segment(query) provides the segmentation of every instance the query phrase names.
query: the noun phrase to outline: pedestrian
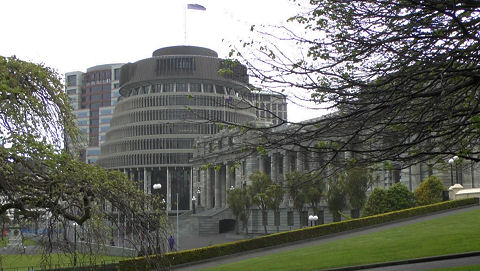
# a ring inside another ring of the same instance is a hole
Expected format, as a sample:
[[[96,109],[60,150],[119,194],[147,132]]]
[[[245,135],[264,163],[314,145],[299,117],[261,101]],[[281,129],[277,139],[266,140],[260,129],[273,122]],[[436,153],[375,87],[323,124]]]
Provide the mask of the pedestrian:
[[[174,238],[171,234],[170,237],[168,239],[170,250],[171,251],[173,251],[174,250],[175,242]]]

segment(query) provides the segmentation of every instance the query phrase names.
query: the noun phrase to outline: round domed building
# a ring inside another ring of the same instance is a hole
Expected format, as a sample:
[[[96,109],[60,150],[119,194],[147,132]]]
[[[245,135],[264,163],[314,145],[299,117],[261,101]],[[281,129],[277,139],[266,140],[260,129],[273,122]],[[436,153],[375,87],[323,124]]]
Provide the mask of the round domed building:
[[[205,48],[189,46],[178,46],[157,49],[150,58],[123,65],[120,72],[120,96],[100,153],[99,164],[105,168],[123,171],[147,193],[152,193],[153,184],[162,184],[159,193],[166,195],[168,209],[176,208],[175,194],[179,197],[179,210],[189,210],[192,196],[192,166],[190,162],[194,151],[194,139],[218,133],[220,129],[219,122],[240,124],[255,120],[255,112],[248,102],[249,94],[247,68],[241,64],[232,65],[217,56],[216,52]],[[219,73],[222,68],[227,68],[233,72]]]

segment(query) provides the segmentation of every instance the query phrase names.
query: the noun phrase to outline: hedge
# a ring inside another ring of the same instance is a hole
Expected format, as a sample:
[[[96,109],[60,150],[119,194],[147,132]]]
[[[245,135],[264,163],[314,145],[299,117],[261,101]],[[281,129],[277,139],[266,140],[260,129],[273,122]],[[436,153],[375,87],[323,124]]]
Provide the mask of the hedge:
[[[315,238],[327,235],[360,228],[384,223],[429,213],[459,207],[478,204],[479,198],[468,198],[459,200],[447,201],[429,205],[417,207],[350,220],[326,224],[262,236],[260,237],[198,248],[169,253],[162,255],[139,257],[127,260],[120,261],[118,266],[120,271],[142,271],[150,269],[155,264],[164,263],[162,264],[178,265],[242,252],[262,248],[279,245],[291,242]]]

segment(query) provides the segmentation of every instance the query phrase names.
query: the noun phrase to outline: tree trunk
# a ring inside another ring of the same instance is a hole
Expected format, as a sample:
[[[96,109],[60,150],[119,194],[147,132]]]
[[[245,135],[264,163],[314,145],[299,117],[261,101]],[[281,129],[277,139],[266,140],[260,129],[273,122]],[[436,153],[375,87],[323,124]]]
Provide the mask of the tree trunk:
[[[264,232],[265,234],[269,233],[267,231],[267,221],[268,217],[267,216],[267,212],[264,210],[262,210],[262,223],[264,227]]]

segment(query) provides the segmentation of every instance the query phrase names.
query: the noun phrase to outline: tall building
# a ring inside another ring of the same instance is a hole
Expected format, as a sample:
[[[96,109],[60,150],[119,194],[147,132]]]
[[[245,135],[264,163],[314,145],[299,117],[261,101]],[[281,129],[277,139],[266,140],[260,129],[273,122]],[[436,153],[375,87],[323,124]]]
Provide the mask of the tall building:
[[[256,109],[256,114],[257,120],[272,124],[276,126],[282,124],[282,122],[287,120],[287,107],[286,96],[281,94],[274,94],[262,92],[252,92],[249,98],[252,102]]]
[[[119,86],[120,68],[123,64],[108,64],[104,65],[100,65],[89,68],[86,73],[80,71],[65,73],[66,83],[66,90],[77,118],[77,122],[85,137],[84,143],[85,147],[81,154],[81,159],[88,163],[96,163],[100,152],[100,145],[105,141],[105,133],[109,128],[114,108],[118,101],[119,95]]]
[[[176,208],[176,196],[179,196],[178,207],[182,211],[191,208],[191,199],[193,195],[192,170],[191,161],[195,147],[194,140],[200,137],[216,134],[222,129],[220,122],[240,124],[256,120],[256,114],[249,98],[251,94],[249,87],[246,67],[242,65],[231,66],[210,49],[188,46],[176,46],[156,50],[151,58],[123,65],[120,74],[120,98],[110,123],[110,128],[106,134],[106,140],[101,149],[99,164],[104,167],[123,171],[147,193],[152,193],[153,184],[161,184],[160,194],[166,195],[167,209]],[[231,73],[219,74],[220,68],[231,68]]]

